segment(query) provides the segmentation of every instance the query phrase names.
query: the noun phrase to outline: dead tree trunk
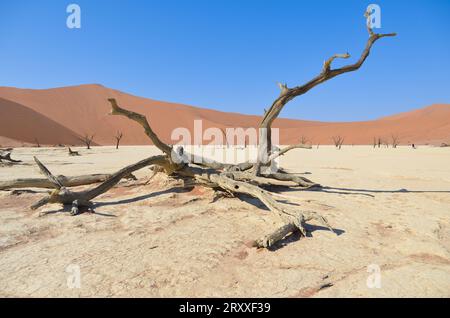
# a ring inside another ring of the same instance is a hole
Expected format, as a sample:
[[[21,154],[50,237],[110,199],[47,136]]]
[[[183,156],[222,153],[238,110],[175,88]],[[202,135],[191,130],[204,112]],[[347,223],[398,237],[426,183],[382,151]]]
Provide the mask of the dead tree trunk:
[[[22,178],[6,181],[0,181],[0,190],[5,190],[21,188],[54,188],[53,184],[45,178]],[[73,176],[72,177],[60,175],[56,177],[61,184],[66,187],[73,187],[83,185],[87,185],[102,182],[106,180],[110,175],[108,174],[94,174],[90,175]]]
[[[273,122],[287,103],[296,97],[304,94],[314,87],[338,75],[359,69],[369,55],[371,47],[378,39],[396,34],[376,34],[369,28],[369,39],[365,49],[357,62],[337,69],[331,69],[331,64],[335,58],[349,58],[349,54],[337,54],[325,61],[322,71],[318,76],[301,86],[291,88],[280,84],[281,94],[265,113],[260,124],[260,132],[258,156],[256,163],[245,162],[238,164],[224,164],[209,160],[201,161],[195,160],[191,154],[185,152],[181,147],[176,149],[161,141],[150,125],[145,116],[119,107],[117,101],[112,98],[108,100],[113,108],[110,114],[124,116],[136,122],[143,127],[146,134],[163,155],[148,158],[122,169],[93,189],[79,192],[69,191],[36,159],[38,165],[43,173],[56,189],[50,196],[44,198],[31,207],[36,208],[50,202],[72,205],[72,213],[77,214],[80,206],[90,206],[92,199],[107,191],[113,186],[125,175],[143,167],[151,165],[158,166],[173,178],[188,179],[192,182],[211,187],[217,191],[223,191],[234,194],[245,194],[258,199],[272,212],[282,220],[283,225],[271,233],[255,241],[255,246],[268,248],[292,232],[299,232],[306,237],[306,222],[316,220],[329,229],[333,231],[325,218],[314,212],[277,200],[281,196],[285,202],[286,197],[263,189],[263,185],[271,180],[277,180],[293,182],[304,189],[317,184],[303,177],[282,172],[277,172],[263,168],[271,165],[276,158],[295,148],[311,148],[304,145],[288,147],[277,152],[273,151],[271,143],[271,127]]]
[[[120,131],[117,131],[115,138],[116,140],[116,149],[120,148],[119,147],[120,140],[122,139],[123,135],[124,134]]]

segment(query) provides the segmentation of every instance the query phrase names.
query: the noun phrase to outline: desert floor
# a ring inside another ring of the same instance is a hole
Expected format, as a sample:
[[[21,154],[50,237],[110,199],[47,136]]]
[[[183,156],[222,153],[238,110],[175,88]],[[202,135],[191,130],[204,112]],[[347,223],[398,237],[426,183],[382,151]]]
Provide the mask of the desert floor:
[[[302,208],[321,212],[336,230],[338,236],[315,224],[310,225],[311,237],[303,238],[293,235],[272,251],[252,248],[248,242],[272,231],[279,220],[268,211],[260,208],[257,201],[246,198],[221,199],[211,204],[213,192],[200,186],[186,191],[175,181],[159,174],[144,186],[151,173],[147,167],[136,173],[139,181],[123,181],[109,192],[97,198],[95,212],[72,217],[58,205],[50,205],[33,212],[28,207],[43,196],[42,189],[34,193],[13,194],[8,191],[0,191],[0,296],[19,296],[32,297],[61,296],[65,297],[92,296],[207,297],[211,296],[330,297],[364,296],[369,297],[416,297],[425,296],[450,297],[450,148],[419,147],[416,151],[409,147],[375,149],[363,146],[346,146],[340,151],[330,146],[322,146],[318,149],[292,151],[282,158],[281,165],[292,173],[306,173],[307,177],[325,186],[321,191],[288,191],[283,194],[297,197]],[[93,173],[112,172],[158,151],[152,147],[95,147],[90,150],[78,148],[82,156],[70,158],[64,148],[22,148],[14,150],[13,157],[24,160],[24,164],[0,168],[0,181],[23,177],[41,177],[31,157],[36,154],[54,174],[75,175]]]

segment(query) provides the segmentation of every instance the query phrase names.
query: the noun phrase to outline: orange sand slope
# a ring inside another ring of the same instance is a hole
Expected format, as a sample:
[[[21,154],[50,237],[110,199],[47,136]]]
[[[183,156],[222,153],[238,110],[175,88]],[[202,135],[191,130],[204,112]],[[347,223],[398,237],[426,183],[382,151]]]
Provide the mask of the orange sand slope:
[[[117,130],[122,131],[124,136],[121,143],[131,145],[149,144],[149,140],[144,134],[141,127],[125,118],[108,115],[110,108],[107,98],[115,97],[121,106],[145,114],[153,127],[163,140],[170,143],[175,143],[169,139],[174,128],[185,127],[192,131],[194,119],[203,119],[203,129],[214,127],[222,129],[229,127],[256,127],[261,117],[222,112],[138,97],[98,85],[83,85],[78,86],[41,90],[22,89],[7,87],[0,87],[0,142],[1,146],[34,144],[38,140],[41,144],[54,145],[59,144],[74,145],[81,144],[78,138],[87,134],[95,134],[94,143],[100,145],[110,145],[115,143],[114,136]],[[332,136],[339,135],[345,137],[345,144],[371,144],[375,136],[389,139],[392,134],[399,136],[401,144],[413,143],[420,144],[439,144],[443,142],[450,143],[450,104],[440,104],[413,111],[371,121],[334,123],[283,119],[278,119],[274,126],[280,128],[280,140],[282,144],[298,143],[301,136],[305,136],[315,144],[332,144]]]

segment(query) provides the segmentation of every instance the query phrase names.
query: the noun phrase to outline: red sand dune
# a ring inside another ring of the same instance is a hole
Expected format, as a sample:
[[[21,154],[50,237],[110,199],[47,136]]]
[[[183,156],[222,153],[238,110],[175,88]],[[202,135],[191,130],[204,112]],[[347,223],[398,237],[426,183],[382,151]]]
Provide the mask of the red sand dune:
[[[7,87],[0,87],[0,145],[5,146],[15,140],[14,146],[35,142],[36,137],[41,144],[53,145],[58,144],[74,145],[81,144],[78,138],[86,134],[95,134],[94,143],[101,145],[110,145],[115,143],[114,135],[118,129],[125,135],[120,143],[129,145],[150,144],[139,125],[123,117],[107,115],[111,109],[107,99],[113,97],[117,99],[120,105],[146,115],[152,126],[162,139],[172,144],[170,137],[174,128],[185,127],[192,131],[194,119],[203,119],[203,129],[214,127],[222,129],[229,127],[256,127],[261,116],[251,116],[234,113],[228,113],[142,98],[98,85],[83,85],[78,86],[41,90],[22,89]],[[392,134],[398,135],[400,143],[437,144],[450,141],[450,104],[441,104],[372,121],[335,123],[282,119],[278,119],[274,126],[280,128],[280,140],[282,144],[298,143],[301,136],[305,136],[315,144],[332,144],[332,136],[339,135],[345,137],[345,144],[372,144],[374,136],[389,139]]]

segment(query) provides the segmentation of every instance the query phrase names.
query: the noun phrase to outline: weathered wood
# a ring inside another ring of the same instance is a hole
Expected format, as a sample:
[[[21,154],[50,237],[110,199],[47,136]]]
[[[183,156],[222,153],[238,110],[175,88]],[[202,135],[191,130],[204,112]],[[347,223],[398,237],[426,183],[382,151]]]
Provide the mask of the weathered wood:
[[[289,151],[293,149],[300,149],[298,148],[305,149],[312,149],[312,147],[311,145],[307,145],[303,143],[299,143],[301,144],[293,145],[289,146],[284,148],[277,152],[273,153],[269,156],[269,162],[270,162],[283,155]]]
[[[168,156],[171,157],[172,153],[172,147],[162,142],[152,129],[149,124],[145,116],[122,108],[118,106],[117,101],[113,98],[108,99],[112,107],[110,115],[121,115],[127,117],[132,120],[138,123],[143,127],[146,134],[151,140],[155,146]]]
[[[69,155],[72,156],[80,156],[80,155],[78,151],[72,151],[70,147],[68,147]]]
[[[167,161],[167,157],[163,156],[153,156],[126,167],[109,176],[104,182],[94,188],[82,191],[72,191],[63,186],[51,172],[36,158],[34,159],[40,168],[42,173],[46,176],[50,183],[53,184],[56,189],[48,196],[40,200],[31,206],[31,209],[36,209],[48,203],[59,203],[64,205],[73,204],[77,207],[86,206],[92,206],[91,200],[115,186],[121,179],[129,175],[133,172],[147,166],[155,164],[163,165]],[[73,209],[73,211],[78,211],[78,209]],[[75,199],[78,202],[74,203]]]
[[[248,195],[258,199],[275,215],[282,221],[283,225],[271,233],[256,241],[256,246],[266,248],[270,247],[290,233],[297,231],[302,235],[306,236],[305,224],[313,219],[333,231],[327,220],[316,212],[300,209],[299,205],[292,205],[276,200],[281,195],[265,190],[259,186],[266,182],[274,181],[293,182],[302,187],[306,188],[318,185],[306,178],[281,172],[267,173],[262,172],[260,168],[292,149],[299,148],[311,148],[302,144],[288,147],[276,153],[272,152],[270,131],[272,123],[278,116],[285,105],[291,100],[307,92],[314,87],[338,75],[356,70],[363,64],[370,52],[371,47],[378,39],[396,34],[375,34],[369,28],[369,39],[365,49],[357,62],[337,69],[331,69],[332,62],[337,58],[349,58],[349,54],[336,54],[326,61],[319,75],[302,86],[288,88],[286,84],[280,84],[281,91],[280,95],[265,113],[260,125],[260,134],[258,156],[258,160],[256,164],[246,162],[236,165],[228,165],[213,161],[199,162],[190,155],[185,153],[182,147],[175,149],[162,141],[152,129],[145,116],[119,107],[115,99],[108,99],[112,107],[111,114],[124,116],[140,124],[154,145],[163,152],[163,156],[154,156],[123,168],[111,176],[98,186],[88,190],[78,192],[70,191],[37,160],[42,172],[56,189],[49,195],[32,206],[33,210],[48,203],[72,204],[72,214],[79,214],[79,207],[92,205],[92,199],[107,191],[126,175],[145,166],[155,165],[159,167],[172,177],[187,180],[227,192],[232,195],[237,194]],[[262,159],[261,153],[267,155]]]
[[[12,180],[4,181],[0,181],[0,190],[5,190],[17,188],[45,188],[50,189],[54,188],[54,184],[46,178],[21,178]],[[65,176],[61,175],[57,176],[58,181],[65,187],[74,187],[84,185],[88,185],[105,181],[111,174],[89,174],[91,175],[69,176]]]
[[[120,131],[117,131],[116,136],[115,134],[116,144],[116,149],[120,148],[119,147],[120,141],[122,139],[123,135],[124,134]]]

